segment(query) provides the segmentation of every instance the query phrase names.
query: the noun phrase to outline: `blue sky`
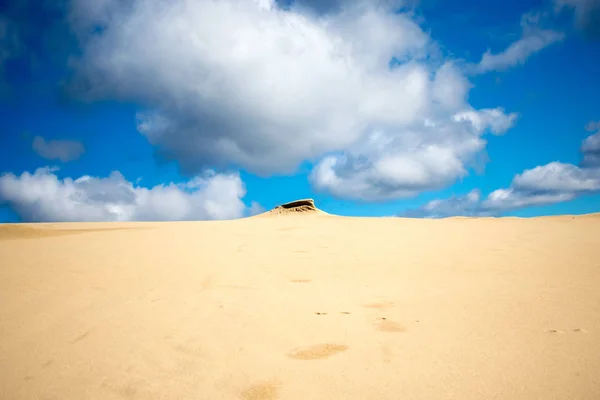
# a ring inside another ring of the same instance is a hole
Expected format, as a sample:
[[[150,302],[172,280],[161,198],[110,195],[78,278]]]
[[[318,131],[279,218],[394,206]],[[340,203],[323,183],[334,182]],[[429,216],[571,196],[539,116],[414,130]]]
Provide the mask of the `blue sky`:
[[[507,1],[298,1],[284,4],[263,0],[182,1],[136,0],[129,1],[0,1],[0,222],[33,221],[162,220],[239,218],[299,198],[312,197],[323,210],[339,215],[437,217],[457,215],[528,216],[600,212],[600,76],[597,72],[600,59],[600,0]]]

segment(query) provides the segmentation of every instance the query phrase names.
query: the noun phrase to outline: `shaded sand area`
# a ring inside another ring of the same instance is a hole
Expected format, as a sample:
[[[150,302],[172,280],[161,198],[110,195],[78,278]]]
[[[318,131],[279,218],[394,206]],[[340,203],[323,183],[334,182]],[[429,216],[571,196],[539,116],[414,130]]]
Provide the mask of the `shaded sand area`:
[[[417,220],[388,218],[344,218],[313,211],[289,214],[280,210],[276,213],[228,222],[39,224],[0,226],[0,398],[5,399],[391,399],[600,399],[600,216],[534,218]]]

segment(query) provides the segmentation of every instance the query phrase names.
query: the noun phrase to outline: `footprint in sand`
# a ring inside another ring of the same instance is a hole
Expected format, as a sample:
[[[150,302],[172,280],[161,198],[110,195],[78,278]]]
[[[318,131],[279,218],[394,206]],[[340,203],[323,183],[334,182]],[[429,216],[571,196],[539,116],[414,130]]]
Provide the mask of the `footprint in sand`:
[[[267,380],[269,381],[260,382],[250,386],[241,393],[241,397],[246,400],[273,400],[279,398],[278,393],[279,386],[279,382],[275,380]]]
[[[291,358],[299,360],[313,360],[326,358],[347,350],[350,346],[342,345],[325,343],[311,346],[298,348],[292,351],[287,355]]]
[[[394,304],[393,302],[378,302],[374,303],[370,303],[363,306],[366,308],[379,309],[384,309],[391,308],[395,305]]]
[[[309,283],[313,280],[309,279],[290,279],[290,282],[295,283]]]
[[[568,331],[567,331],[555,329],[550,329],[546,331],[546,333],[555,334],[564,334],[572,332],[577,333],[587,333],[587,330],[580,328],[574,328]]]
[[[72,339],[70,343],[73,344],[77,343],[84,340],[85,339],[90,335],[92,331],[91,330],[87,330],[79,335],[73,339]]]
[[[352,313],[345,311],[341,311],[337,313],[345,315],[349,315]],[[326,315],[329,313],[325,312],[315,312],[316,315]]]
[[[395,322],[391,321],[386,318],[381,318],[377,321],[376,326],[379,331],[393,333],[398,333],[405,332],[406,330],[407,329],[403,326]]]

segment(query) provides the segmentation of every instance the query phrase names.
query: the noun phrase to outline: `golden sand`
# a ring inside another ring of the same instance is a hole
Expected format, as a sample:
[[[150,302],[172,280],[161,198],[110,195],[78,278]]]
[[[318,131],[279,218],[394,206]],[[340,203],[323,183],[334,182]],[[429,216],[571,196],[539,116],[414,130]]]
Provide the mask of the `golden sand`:
[[[0,226],[0,399],[35,399],[292,399],[433,399],[600,399],[600,218],[596,216],[535,218],[418,220],[393,218],[348,218],[308,212],[269,218],[263,216],[227,222],[49,224]]]

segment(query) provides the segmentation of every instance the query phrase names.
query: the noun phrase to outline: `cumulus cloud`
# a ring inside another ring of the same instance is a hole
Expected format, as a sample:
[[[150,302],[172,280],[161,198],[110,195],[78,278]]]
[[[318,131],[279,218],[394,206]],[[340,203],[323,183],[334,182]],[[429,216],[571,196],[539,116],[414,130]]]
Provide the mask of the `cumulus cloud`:
[[[526,190],[538,192],[580,192],[600,190],[600,176],[595,168],[583,168],[570,164],[555,162],[529,169],[518,175],[513,179],[512,186],[518,190]]]
[[[85,176],[76,179],[68,178],[61,179],[55,174],[56,169],[46,167],[38,169],[32,174],[27,172],[17,175],[6,173],[0,176],[0,204],[7,204],[26,222],[83,221],[136,221],[233,219],[256,212],[259,206],[254,203],[249,211],[242,200],[246,192],[244,185],[238,174],[219,174],[209,171],[182,183],[171,183],[150,188],[141,187],[128,181],[117,171],[104,178]]]
[[[468,71],[474,74],[482,74],[491,71],[502,71],[522,64],[531,56],[549,46],[564,39],[564,33],[546,29],[542,29],[537,26],[539,18],[539,16],[529,14],[525,14],[522,19],[522,33],[521,38],[511,44],[504,50],[495,54],[489,50],[484,53],[478,64],[472,64],[467,67]]]
[[[493,192],[482,202],[481,209],[489,211],[495,214],[501,214],[505,212],[533,206],[547,205],[574,199],[578,195],[574,192],[540,192],[514,189],[513,187],[508,189],[499,189]]]
[[[325,152],[345,147],[361,136],[368,123],[381,119],[400,122],[410,121],[423,112],[425,100],[422,94],[428,71],[417,65],[390,72],[386,65],[394,54],[417,52],[429,39],[408,17],[372,10],[368,12],[347,11],[333,18],[323,19],[280,10],[268,1],[179,1],[136,0],[131,7],[122,7],[111,1],[105,1],[105,7],[89,6],[88,1],[79,1],[77,10],[106,28],[85,42],[83,59],[76,65],[90,97],[117,96],[146,103],[153,111],[139,115],[139,130],[169,158],[177,159],[188,172],[195,172],[207,166],[232,163],[259,173],[290,172],[303,160],[317,157]]]
[[[478,190],[475,190],[464,196],[455,196],[445,199],[437,199],[429,202],[420,208],[407,210],[400,216],[419,218],[442,218],[456,216],[468,216],[473,217],[498,216],[507,212],[529,207],[547,205],[571,200],[577,197],[577,193],[573,192],[541,192],[522,190],[511,188],[505,189],[498,189],[491,193],[485,198],[481,198]]]
[[[594,38],[600,38],[600,0],[554,0],[555,7],[559,11],[565,8],[571,8],[574,12],[574,18],[575,26],[583,32],[589,37]]]
[[[375,5],[379,7],[383,7],[389,9],[394,9],[406,5],[410,5],[416,2],[414,0],[278,0],[277,3],[284,7],[289,6],[293,9],[302,11],[303,10],[307,10],[321,14],[326,14],[338,12],[345,8],[354,7],[358,5]]]
[[[468,216],[472,217],[483,216],[491,216],[495,214],[492,211],[486,210],[481,206],[481,195],[479,190],[475,189],[463,196],[453,196],[447,199],[442,199],[434,200],[429,202],[421,208],[406,211],[402,216],[414,218],[442,218],[456,216]]]
[[[527,170],[515,176],[509,188],[495,190],[484,199],[480,198],[478,190],[465,195],[431,201],[421,208],[407,211],[402,215],[416,217],[444,217],[456,215],[472,216],[485,215],[500,215],[507,212],[528,207],[552,204],[572,200],[582,195],[595,193],[600,191],[600,165],[598,155],[600,151],[600,131],[585,139],[581,147],[582,161],[579,166],[567,163],[553,162]]]
[[[507,115],[499,110],[472,111],[459,113],[447,120],[428,120],[423,124],[407,128],[401,132],[386,131],[374,132],[351,149],[340,155],[332,155],[325,158],[316,166],[310,178],[315,188],[327,191],[340,198],[350,198],[368,201],[386,200],[414,196],[423,191],[441,188],[468,174],[466,164],[472,162],[474,156],[484,149],[486,142],[481,136],[487,129],[499,135],[510,127],[517,115]]]
[[[600,125],[595,128],[599,131],[585,139],[582,145],[582,149],[583,157],[582,166],[587,167],[600,167]]]
[[[92,2],[75,0],[70,18],[82,44],[82,56],[72,64],[77,75],[71,88],[87,99],[116,98],[138,102],[146,107],[138,116],[138,129],[155,146],[162,157],[175,160],[191,175],[207,167],[236,166],[261,175],[291,173],[306,159],[316,164],[311,179],[316,187],[343,197],[378,199],[401,197],[448,184],[465,174],[472,159],[485,148],[484,131],[503,132],[513,124],[515,116],[500,109],[476,110],[465,101],[471,84],[457,67],[434,56],[436,45],[407,12],[391,12],[400,2],[340,1],[319,14],[307,1],[285,9],[270,0],[174,1],[145,0]],[[348,183],[363,189],[344,189]]]
[[[264,207],[258,203],[256,202],[252,202],[248,210],[247,211],[248,216],[252,216],[260,214],[265,212],[266,211]]]
[[[78,141],[66,140],[46,140],[40,136],[35,136],[32,145],[33,150],[40,156],[48,160],[58,160],[65,162],[73,161],[79,158],[85,151],[85,149],[82,143]]]

